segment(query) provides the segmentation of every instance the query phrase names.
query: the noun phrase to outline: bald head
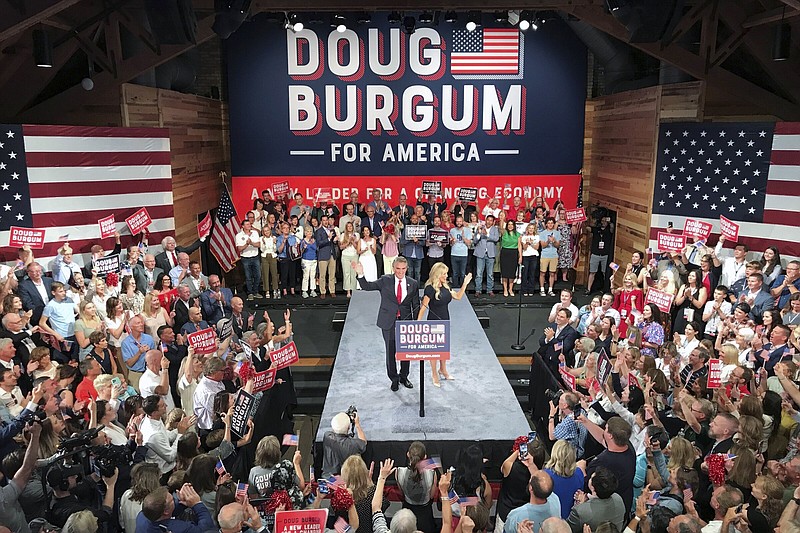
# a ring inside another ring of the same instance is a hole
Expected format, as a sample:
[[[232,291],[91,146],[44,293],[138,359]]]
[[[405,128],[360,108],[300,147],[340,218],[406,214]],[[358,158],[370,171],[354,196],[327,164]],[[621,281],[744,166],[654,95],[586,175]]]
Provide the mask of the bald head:
[[[241,531],[241,523],[247,518],[243,506],[237,502],[233,502],[222,507],[218,514],[218,521],[220,528],[223,533],[231,533]]]
[[[145,254],[143,261],[145,268],[152,270],[155,266],[155,256],[152,254]]]
[[[154,372],[155,372],[157,375],[160,369],[160,364],[162,357],[161,351],[153,349],[154,350],[148,350],[145,355],[145,360],[147,368]]]
[[[564,520],[560,518],[556,517],[551,517],[544,521],[541,525],[540,533],[571,533],[571,528],[568,523]]]

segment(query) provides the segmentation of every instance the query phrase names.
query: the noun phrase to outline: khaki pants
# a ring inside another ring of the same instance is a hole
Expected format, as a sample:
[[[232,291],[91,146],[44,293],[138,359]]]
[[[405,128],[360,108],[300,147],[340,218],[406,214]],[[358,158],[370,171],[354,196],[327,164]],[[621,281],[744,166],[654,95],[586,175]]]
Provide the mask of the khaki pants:
[[[262,285],[264,290],[268,295],[270,290],[275,291],[279,290],[279,282],[276,256],[272,255],[267,257],[261,257],[262,279]]]
[[[138,372],[128,369],[128,375],[127,380],[129,385],[133,386],[138,392],[139,386],[140,379],[143,374],[142,372]]]
[[[326,261],[318,261],[319,277],[319,288],[321,294],[326,294],[326,285],[325,281],[327,276],[328,284],[328,291],[331,295],[335,293],[336,274],[336,259],[332,257]]]

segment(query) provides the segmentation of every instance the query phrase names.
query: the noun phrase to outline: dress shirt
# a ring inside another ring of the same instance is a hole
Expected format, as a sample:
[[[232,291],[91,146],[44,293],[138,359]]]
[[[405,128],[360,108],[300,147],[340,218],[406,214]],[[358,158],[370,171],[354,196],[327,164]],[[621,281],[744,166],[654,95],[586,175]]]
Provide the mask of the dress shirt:
[[[121,344],[121,348],[123,359],[126,362],[137,354],[139,348],[136,339],[131,335],[127,335]],[[129,369],[132,371],[143,373],[146,369],[145,358],[145,353],[144,351],[133,366],[128,365]],[[146,333],[142,333],[138,343],[146,346],[150,349],[155,349],[155,343],[152,337]]]
[[[406,282],[405,278],[400,279],[395,276],[394,279],[394,294],[397,295],[397,287],[400,283],[402,296],[401,302],[407,297],[407,289]]]
[[[193,397],[193,411],[197,418],[196,424],[199,429],[210,430],[213,424],[213,409],[214,399],[217,393],[225,390],[224,383],[216,381],[203,376],[196,388]]]
[[[146,456],[148,461],[154,463],[158,466],[161,473],[165,474],[174,469],[177,455],[177,447],[179,439],[179,435],[177,430],[167,430],[163,423],[160,419],[154,419],[148,416],[145,416],[139,428],[142,434],[143,440],[143,444],[147,445],[148,450]]]
[[[37,284],[31,280],[41,297],[43,302],[47,303],[51,297],[47,290],[43,281],[41,281]]]
[[[156,394],[155,388],[161,385],[161,378],[159,374],[157,374],[148,368],[140,378],[139,386],[140,394],[143,398],[147,396]],[[171,392],[168,387],[167,393],[164,395],[159,395],[165,402],[167,409],[167,413],[175,407]],[[164,372],[168,372],[166,369]]]

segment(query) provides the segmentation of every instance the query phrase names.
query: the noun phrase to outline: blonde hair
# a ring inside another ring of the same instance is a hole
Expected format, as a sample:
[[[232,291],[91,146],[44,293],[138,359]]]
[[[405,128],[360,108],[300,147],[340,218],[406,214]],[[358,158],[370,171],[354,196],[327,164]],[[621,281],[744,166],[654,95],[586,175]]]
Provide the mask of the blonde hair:
[[[108,374],[99,374],[95,379],[93,383],[95,390],[107,386],[111,386],[112,375]]]
[[[157,315],[151,315],[152,302],[154,300],[158,301],[158,298],[152,292],[148,292],[145,296],[142,310],[142,314],[148,318],[152,318]]]
[[[369,473],[365,463],[360,455],[352,455],[345,460],[342,466],[341,473],[341,477],[346,485],[351,490],[355,502],[365,499],[369,494],[369,490],[373,484],[369,477]]]
[[[572,476],[576,469],[576,455],[575,448],[565,440],[559,440],[554,445],[551,452],[551,456],[545,467],[553,470],[558,475],[562,477],[568,478]]]
[[[98,315],[96,306],[92,300],[81,300],[79,304],[79,318],[85,322],[89,320],[100,320]],[[85,312],[85,308],[90,304],[95,306],[95,316],[87,316]]]
[[[628,272],[623,278],[623,282],[625,281],[624,280],[630,277],[632,282],[632,288],[634,289],[638,289],[638,277],[632,272]]]
[[[166,429],[169,430],[175,429],[178,427],[178,423],[184,418],[185,412],[180,408],[174,408],[167,413],[165,425]]]
[[[680,467],[693,468],[695,460],[695,451],[691,442],[682,437],[675,437],[669,442],[670,452],[669,461],[667,465],[667,470],[672,470]]]
[[[726,365],[738,365],[738,360],[739,356],[737,348],[734,346],[729,344],[725,344],[720,347],[720,351],[723,352],[723,363]]]
[[[659,277],[659,283],[657,287],[658,288],[673,295],[675,295],[677,291],[676,283],[674,274],[669,270],[665,270]],[[669,279],[666,287],[660,288],[660,280],[661,276],[665,276]]]
[[[281,457],[280,444],[275,436],[270,435],[262,438],[258,443],[255,456],[255,465],[265,468],[270,468],[279,462]]]
[[[426,282],[425,286],[432,286],[435,291],[435,297],[438,301],[440,298],[440,289],[443,287],[449,291],[450,287],[446,280],[443,282],[440,281],[442,275],[449,271],[448,266],[441,262],[437,262],[431,267],[428,281]]]
[[[64,533],[96,533],[98,530],[98,520],[90,510],[84,510],[70,515],[61,531]]]

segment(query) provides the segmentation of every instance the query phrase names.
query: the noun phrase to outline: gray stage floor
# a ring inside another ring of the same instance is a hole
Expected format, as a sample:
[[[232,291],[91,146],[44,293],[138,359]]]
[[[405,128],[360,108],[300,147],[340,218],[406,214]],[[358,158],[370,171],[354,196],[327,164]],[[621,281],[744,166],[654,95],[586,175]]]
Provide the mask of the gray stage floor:
[[[335,414],[346,410],[350,404],[356,404],[367,439],[371,442],[410,441],[510,441],[529,431],[529,426],[505,374],[467,298],[451,302],[451,359],[448,363],[448,371],[456,380],[442,382],[441,388],[434,388],[428,363],[425,369],[425,418],[419,418],[419,363],[412,361],[410,377],[415,389],[400,388],[399,392],[392,392],[385,368],[385,349],[381,332],[375,324],[379,302],[378,292],[354,291],[341,339],[316,439],[319,443],[325,431],[330,430],[330,421]]]

